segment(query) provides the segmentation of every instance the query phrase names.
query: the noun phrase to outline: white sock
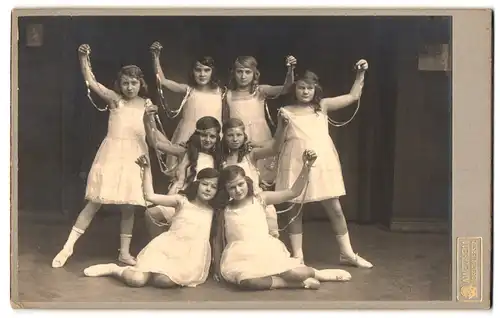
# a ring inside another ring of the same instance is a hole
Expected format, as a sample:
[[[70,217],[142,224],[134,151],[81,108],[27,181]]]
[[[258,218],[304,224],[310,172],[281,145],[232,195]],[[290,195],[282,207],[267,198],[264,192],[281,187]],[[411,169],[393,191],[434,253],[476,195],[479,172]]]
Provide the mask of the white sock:
[[[311,277],[309,278],[308,278],[302,282],[304,288],[307,289],[319,289],[320,286],[320,282],[316,279]]]
[[[271,289],[283,288],[287,286],[287,282],[282,278],[277,276],[271,276],[272,280]]]
[[[84,269],[84,272],[85,276],[91,277],[95,277],[112,275],[121,276],[124,270],[128,268],[128,266],[122,267],[119,266],[113,263],[110,263],[106,264],[99,264],[88,267]]]
[[[346,234],[342,235],[337,235],[336,238],[339,245],[340,251],[340,252],[346,256],[351,257],[355,257],[355,254],[353,250],[350,242],[349,233],[347,232]]]
[[[74,226],[73,226],[71,231],[65,244],[64,245],[63,249],[65,250],[72,251],[76,242],[84,232],[84,230],[79,229]]]
[[[130,254],[130,247],[132,236],[131,234],[120,234],[120,255],[125,256],[129,256]]]
[[[289,234],[290,241],[292,250],[292,256],[296,258],[300,258],[302,259],[304,258],[303,254],[302,245],[302,239],[303,235],[304,234],[301,233],[297,234]]]
[[[59,268],[64,266],[68,259],[73,253],[73,249],[75,244],[78,239],[84,232],[84,230],[79,229],[74,226],[73,227],[68,237],[68,238],[61,251],[56,255],[52,261],[52,267],[55,268]]]

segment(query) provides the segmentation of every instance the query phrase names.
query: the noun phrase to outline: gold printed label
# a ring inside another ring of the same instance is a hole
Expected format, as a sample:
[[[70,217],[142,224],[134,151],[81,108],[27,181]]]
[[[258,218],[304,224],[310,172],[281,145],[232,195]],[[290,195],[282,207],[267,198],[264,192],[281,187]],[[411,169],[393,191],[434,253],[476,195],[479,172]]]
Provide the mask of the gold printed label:
[[[457,242],[457,300],[463,302],[482,302],[482,237],[458,237]]]

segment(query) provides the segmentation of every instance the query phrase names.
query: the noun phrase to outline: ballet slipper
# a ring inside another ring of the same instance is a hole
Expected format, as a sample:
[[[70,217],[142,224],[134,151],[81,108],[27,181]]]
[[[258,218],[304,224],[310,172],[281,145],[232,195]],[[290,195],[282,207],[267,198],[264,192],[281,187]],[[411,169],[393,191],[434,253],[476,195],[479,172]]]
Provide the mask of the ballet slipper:
[[[310,277],[303,281],[304,288],[306,289],[310,289],[315,290],[319,289],[321,284],[317,279]]]
[[[120,254],[118,258],[118,261],[124,264],[131,266],[135,266],[137,262],[135,258],[133,256],[129,255],[124,255]]]
[[[353,266],[361,268],[368,268],[368,269],[373,267],[373,264],[363,258],[357,254],[351,257],[341,253],[340,258],[340,264]]]
[[[69,249],[63,248],[54,258],[52,262],[52,267],[55,268],[60,268],[64,266],[70,256],[72,256],[73,252],[73,251]]]
[[[328,269],[318,270],[314,269],[315,274],[315,278],[321,282],[321,281],[325,282],[326,281],[338,281],[343,282],[351,280],[352,277],[350,273],[344,270],[338,269]]]
[[[106,264],[101,264],[90,266],[84,269],[84,275],[88,277],[92,277],[107,276],[112,274],[119,270],[119,266],[113,263],[110,263]]]

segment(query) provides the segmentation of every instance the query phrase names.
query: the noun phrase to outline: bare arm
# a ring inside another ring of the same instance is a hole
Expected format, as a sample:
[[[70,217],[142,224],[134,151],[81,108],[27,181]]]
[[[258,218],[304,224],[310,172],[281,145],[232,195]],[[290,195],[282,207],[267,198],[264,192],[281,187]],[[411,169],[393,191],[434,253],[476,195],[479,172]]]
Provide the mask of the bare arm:
[[[177,167],[176,170],[176,174],[174,183],[169,191],[169,193],[175,193],[183,187],[185,182],[186,176],[186,169],[189,164],[189,159],[187,155],[186,153]]]
[[[304,164],[300,173],[298,177],[291,188],[279,191],[264,191],[259,194],[266,205],[274,205],[282,203],[288,201],[297,197],[301,194],[304,188],[307,183],[310,170],[312,163],[311,161],[304,163]]]
[[[149,144],[153,147],[154,147],[155,143],[155,139],[154,132],[156,129],[155,113],[150,113],[146,111],[143,116],[143,121],[145,129],[146,134],[146,138]]]
[[[365,72],[368,67],[367,61],[363,60],[357,61],[356,67],[359,67],[354,83],[349,93],[341,96],[329,98],[325,98],[320,101],[320,105],[323,110],[327,112],[334,111],[348,106],[359,100],[361,96],[364,84],[364,80]]]
[[[279,235],[279,229],[277,217],[277,213],[275,209],[272,205],[268,205],[265,210],[266,218],[269,230],[269,234],[273,236],[278,237]]]
[[[92,72],[90,62],[88,57],[90,53],[90,47],[85,44],[80,46],[79,51],[79,58],[81,69],[82,74],[85,81],[90,89],[99,96],[103,99],[111,106],[121,98],[117,93],[101,84],[97,80]]]
[[[281,115],[280,115],[278,120],[277,129],[274,136],[271,140],[262,143],[261,147],[252,149],[250,156],[253,161],[257,161],[261,159],[267,158],[279,154],[281,147],[285,142],[286,134],[285,130],[287,125],[286,119]]]
[[[251,159],[254,163],[259,160],[274,156],[276,153],[275,154],[274,140],[270,140],[272,141],[266,143],[263,147],[255,148],[252,149],[249,155]]]
[[[166,153],[172,155],[179,157],[183,157],[186,152],[186,148],[176,144],[174,144],[163,134],[159,131],[154,129],[153,134],[153,146],[154,148]]]
[[[276,98],[289,92],[289,91],[293,84],[294,80],[293,70],[290,67],[287,73],[285,81],[283,85],[274,86],[268,85],[260,85],[259,87],[261,92],[264,96],[266,98]]]
[[[145,200],[158,205],[169,207],[177,207],[181,202],[183,196],[177,195],[161,195],[154,192],[151,173],[151,169],[149,163],[145,166],[143,166],[143,172],[142,181],[143,193]]]
[[[159,57],[160,56],[160,52],[162,48],[161,44],[155,41],[151,46],[150,51],[151,49],[153,61],[153,67],[154,71],[158,78],[162,86],[166,87],[169,90],[176,93],[187,93],[188,85],[175,82],[166,78],[162,69]]]
[[[186,150],[185,148],[179,145],[174,144],[161,132],[157,128],[155,118],[156,114],[155,112],[146,110],[146,111],[143,117],[144,124],[146,133],[146,137],[148,142],[154,149],[159,150],[165,153],[173,155],[179,157],[183,156]]]
[[[263,85],[259,86],[261,92],[265,98],[276,98],[287,93],[288,93],[294,82],[294,73],[293,71],[295,67],[296,63],[296,59],[292,56],[287,56],[287,72],[284,84],[279,86]]]
[[[167,79],[164,74],[161,67],[159,58],[160,57],[157,56],[153,57],[153,64],[154,70],[157,75],[159,80],[161,84],[169,90],[176,93],[186,93],[188,88],[188,85],[180,83],[178,83],[172,80]]]

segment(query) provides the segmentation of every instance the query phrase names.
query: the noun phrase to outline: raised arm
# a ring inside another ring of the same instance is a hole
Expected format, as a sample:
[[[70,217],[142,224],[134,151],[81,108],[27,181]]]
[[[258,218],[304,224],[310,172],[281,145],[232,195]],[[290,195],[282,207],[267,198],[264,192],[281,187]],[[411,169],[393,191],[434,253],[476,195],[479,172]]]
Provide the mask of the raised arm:
[[[152,54],[153,62],[153,68],[156,75],[162,86],[166,87],[169,90],[176,93],[186,93],[188,89],[188,85],[175,82],[175,81],[167,79],[164,74],[161,65],[159,58],[162,47],[159,42],[155,42],[151,45],[150,50]]]
[[[183,196],[177,195],[162,195],[154,193],[151,171],[149,161],[146,155],[143,155],[137,159],[136,162],[141,168],[143,170],[142,179],[142,185],[144,198],[145,200],[158,205],[169,207],[177,207],[181,202]]]
[[[284,84],[279,86],[263,85],[259,86],[261,92],[265,98],[276,98],[287,93],[288,93],[294,82],[294,69],[297,62],[294,56],[288,56],[286,62],[287,68],[287,72]]]
[[[365,60],[361,60],[356,63],[357,74],[353,85],[350,92],[347,94],[335,97],[329,98],[325,98],[320,101],[320,105],[323,110],[327,112],[334,111],[348,106],[359,100],[361,96],[362,91],[364,84],[364,77],[365,73],[368,68],[368,64]]]
[[[157,128],[156,123],[155,116],[157,116],[157,107],[153,105],[147,105],[143,120],[146,133],[146,137],[148,142],[153,149],[159,150],[165,153],[179,157],[183,156],[186,150],[185,148],[179,145],[174,144],[161,132]]]
[[[154,112],[150,112],[146,109],[143,116],[143,122],[146,134],[146,138],[150,146],[154,148],[155,144],[155,136],[154,136],[156,128],[156,122],[155,117],[156,113]]]
[[[252,161],[256,161],[279,154],[279,152],[286,139],[286,130],[288,123],[288,121],[280,111],[279,114],[277,128],[274,137],[270,140],[265,142],[259,147],[253,148],[250,154]]]
[[[176,193],[181,189],[183,188],[185,182],[186,176],[186,168],[188,167],[189,163],[189,159],[187,153],[186,153],[179,164],[176,169],[175,179],[174,183],[171,188],[170,187],[169,193]]]
[[[89,57],[91,50],[89,44],[81,44],[78,50],[81,69],[82,74],[85,81],[89,88],[107,102],[110,106],[120,99],[120,97],[117,93],[101,84],[97,81],[92,71]]]
[[[284,202],[288,201],[297,197],[301,194],[304,188],[308,181],[309,172],[312,165],[316,159],[316,154],[310,150],[306,150],[303,155],[303,159],[304,163],[301,171],[298,177],[291,188],[279,191],[264,191],[259,194],[262,199],[266,205],[273,205],[280,204]]]

